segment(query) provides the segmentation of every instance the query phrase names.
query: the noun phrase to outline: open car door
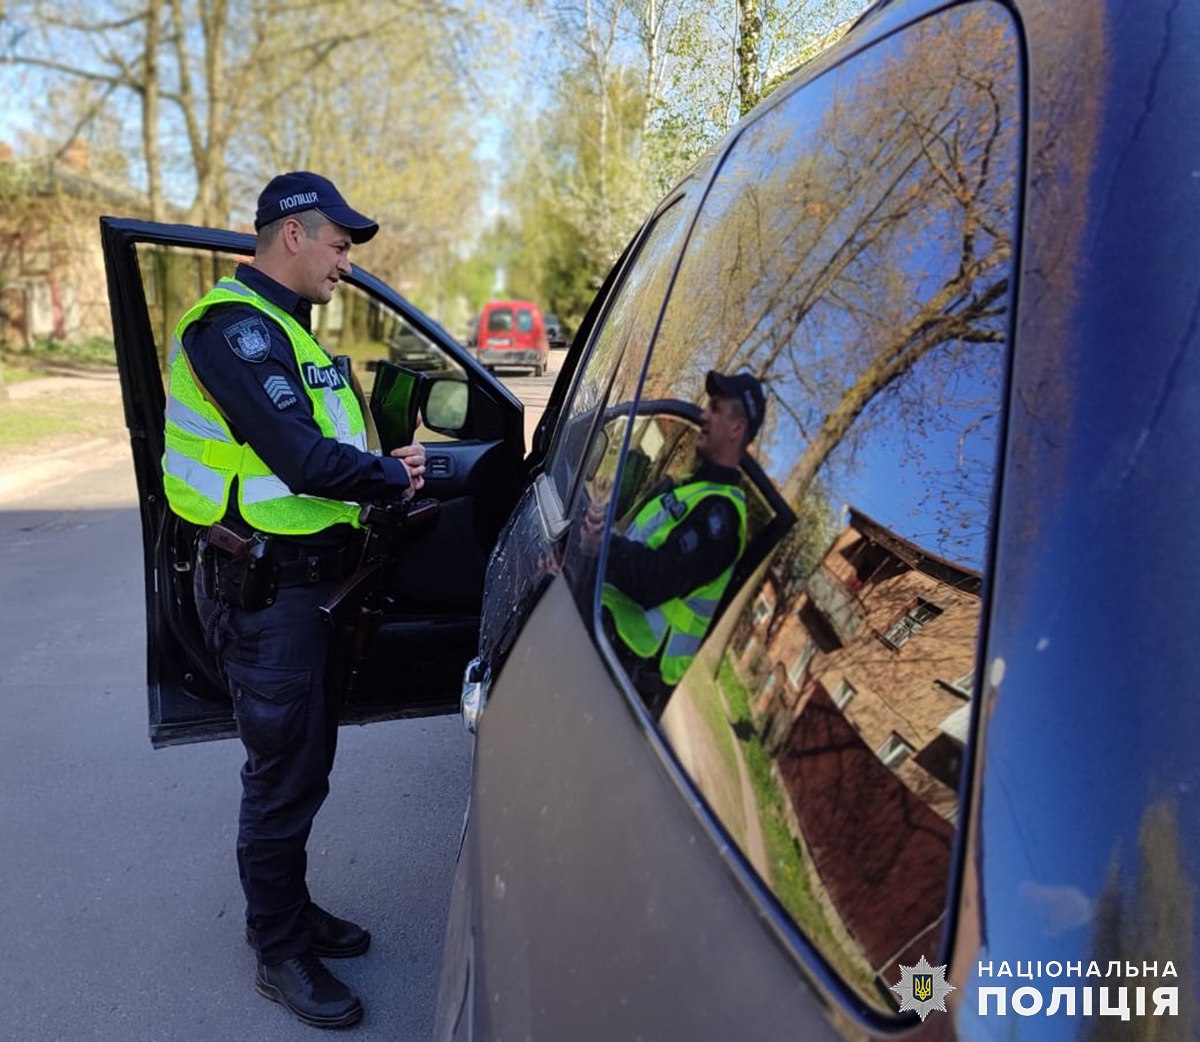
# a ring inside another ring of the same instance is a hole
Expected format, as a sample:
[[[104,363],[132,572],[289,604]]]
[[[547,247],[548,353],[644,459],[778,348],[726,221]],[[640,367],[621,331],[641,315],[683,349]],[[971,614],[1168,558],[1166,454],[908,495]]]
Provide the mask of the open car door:
[[[313,332],[330,355],[349,354],[362,375],[369,360],[386,359],[398,336],[422,339],[426,375],[447,390],[457,381],[454,425],[417,431],[427,453],[425,495],[440,502],[438,523],[405,543],[381,585],[387,603],[348,693],[341,721],[359,722],[457,711],[462,672],[477,646],[485,567],[499,532],[525,482],[522,404],[438,325],[368,273],[355,267],[330,304],[313,308]],[[127,426],[130,432],[143,531],[148,647],[149,734],[155,747],[235,735],[236,730],[230,702],[201,636],[192,594],[196,527],[170,512],[163,490],[165,373],[175,325],[182,314],[217,281],[254,253],[250,235],[103,217],[101,233]]]

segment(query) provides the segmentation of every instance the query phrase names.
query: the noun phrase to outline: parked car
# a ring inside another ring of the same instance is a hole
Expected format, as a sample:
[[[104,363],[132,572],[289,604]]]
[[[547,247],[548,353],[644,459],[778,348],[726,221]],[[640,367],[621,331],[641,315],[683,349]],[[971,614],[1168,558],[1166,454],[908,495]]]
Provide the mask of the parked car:
[[[429,371],[438,369],[441,364],[442,355],[432,342],[414,330],[401,320],[396,319],[393,323],[392,329],[387,342],[388,360],[394,363],[416,371]]]
[[[1200,363],[1194,224],[1200,142],[1186,132],[1200,99],[1189,43],[1200,31],[1196,5],[913,0],[880,5],[743,120],[658,206],[609,274],[574,340],[527,454],[518,402],[475,360],[383,285],[357,269],[346,281],[432,339],[467,386],[468,407],[429,449],[428,485],[443,513],[390,577],[395,598],[344,714],[351,721],[450,710],[454,672],[467,665],[461,711],[476,734],[474,772],[444,949],[435,1038],[771,1040],[1197,1038],[1196,880],[1200,874],[1200,710],[1187,694],[1200,678],[1190,609],[1200,555],[1190,552]],[[650,715],[626,672],[601,608],[612,542],[650,488],[689,469],[706,371],[755,371],[769,389],[766,423],[742,467],[751,540],[696,657],[659,718]],[[105,219],[102,232],[145,531],[152,737],[158,745],[233,731],[190,612],[190,530],[164,510],[160,479],[162,383],[156,355],[181,307],[169,287],[197,284],[167,267],[247,253],[246,236]],[[599,552],[585,552],[581,531],[607,501]]]
[[[487,302],[481,311],[476,339],[476,358],[490,371],[503,367],[530,368],[537,377],[544,374],[548,364],[549,345],[545,320],[539,307],[534,303],[523,301],[496,300]]]
[[[557,315],[545,313],[545,322],[548,342],[551,349],[565,349],[568,345],[568,337],[566,331]]]

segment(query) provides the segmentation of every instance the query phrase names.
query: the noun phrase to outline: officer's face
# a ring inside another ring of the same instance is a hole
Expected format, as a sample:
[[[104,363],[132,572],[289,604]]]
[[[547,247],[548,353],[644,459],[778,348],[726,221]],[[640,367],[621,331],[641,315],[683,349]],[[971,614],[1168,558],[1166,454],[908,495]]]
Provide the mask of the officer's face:
[[[351,270],[348,254],[351,246],[350,232],[332,222],[324,222],[312,238],[303,237],[297,257],[298,275],[297,279],[298,285],[292,287],[303,297],[313,303],[321,304],[328,303],[339,280]]]
[[[732,399],[710,396],[707,404],[702,411],[700,435],[697,444],[697,451],[705,459],[720,459],[740,450],[741,442],[745,429],[745,420],[738,412]]]

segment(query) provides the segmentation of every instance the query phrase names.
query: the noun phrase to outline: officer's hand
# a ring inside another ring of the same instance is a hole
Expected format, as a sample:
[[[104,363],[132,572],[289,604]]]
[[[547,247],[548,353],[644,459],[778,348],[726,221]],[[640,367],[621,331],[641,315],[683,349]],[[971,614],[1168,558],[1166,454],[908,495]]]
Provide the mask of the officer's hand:
[[[598,552],[603,534],[605,515],[607,511],[607,502],[593,499],[588,505],[580,529],[580,549],[586,555],[593,556]]]
[[[401,460],[407,470],[410,484],[410,493],[414,494],[423,487],[426,460],[424,447],[414,438],[411,444],[394,449],[390,455]]]

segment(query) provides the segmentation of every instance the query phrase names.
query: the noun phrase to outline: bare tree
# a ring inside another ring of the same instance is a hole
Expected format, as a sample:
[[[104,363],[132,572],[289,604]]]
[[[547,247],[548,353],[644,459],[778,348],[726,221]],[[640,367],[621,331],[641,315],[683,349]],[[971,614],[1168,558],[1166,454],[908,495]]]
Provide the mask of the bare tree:
[[[289,169],[311,169],[329,173],[348,197],[380,222],[383,232],[358,254],[382,277],[405,285],[406,293],[425,288],[436,295],[438,286],[413,284],[442,267],[452,248],[476,227],[486,169],[472,157],[478,130],[471,84],[462,77],[446,75],[446,56],[435,60],[430,49],[441,49],[460,28],[441,10],[407,14],[405,32],[390,32],[355,43],[352,70],[335,60],[310,69],[303,48],[280,55],[275,77],[291,84],[285,105],[272,104],[276,83],[269,77],[252,83],[244,100],[249,111],[272,111],[273,119],[259,123],[240,122],[233,132],[231,148],[244,162],[228,169],[231,195],[247,202],[252,201],[266,173]]]
[[[98,13],[65,0],[14,0],[9,10],[9,30],[3,42],[4,63],[36,72],[47,82],[82,81],[98,87],[96,103],[80,110],[72,138],[105,107],[133,106],[140,132],[139,148],[154,216],[165,213],[165,181],[192,186],[188,218],[199,223],[224,224],[230,217],[229,176],[231,143],[246,124],[267,124],[305,79],[362,43],[398,39],[418,26],[427,31],[434,13],[451,13],[451,6],[365,0],[356,7],[354,21],[347,20],[344,4],[326,0],[116,0]],[[181,140],[186,161],[182,169],[164,169],[163,157],[177,154],[176,141]],[[447,68],[455,50],[430,47],[426,55],[447,54]],[[270,106],[248,108],[250,97],[270,100]]]
[[[724,169],[695,235],[715,240],[682,269],[676,293],[688,302],[669,309],[657,350],[677,353],[682,379],[700,380],[700,366],[754,369],[770,386],[778,430],[792,430],[805,444],[786,475],[784,497],[796,505],[836,449],[847,451],[891,410],[906,409],[912,422],[938,423],[951,404],[970,399],[969,373],[996,375],[1005,338],[1015,172],[1016,82],[1011,49],[989,22],[948,34],[931,30],[910,35],[904,49],[879,67],[868,82],[838,85],[839,97],[819,126],[792,125],[796,153],[774,126],[783,113],[751,129]],[[696,342],[712,343],[714,354],[687,360]],[[766,153],[753,147],[759,138],[776,141]],[[941,80],[948,66],[958,72],[952,83]],[[722,294],[700,292],[712,284],[726,287]]]
[[[955,559],[975,560],[990,495],[1009,308],[1009,282],[1019,157],[1016,53],[1005,20],[968,10],[908,32],[824,84],[830,98],[816,119],[802,103],[780,105],[747,129],[726,161],[705,202],[663,320],[645,394],[668,397],[702,386],[706,368],[753,370],[769,388],[770,402],[758,452],[787,501],[806,522],[842,505],[838,491],[849,486],[861,455],[887,441],[921,473],[923,489],[938,483],[942,493],[923,503],[922,531],[905,533]],[[711,640],[721,647],[762,582],[770,580],[781,595],[805,578],[778,562],[750,578]],[[947,446],[958,444],[957,462],[947,462]],[[775,611],[786,611],[787,597],[775,596]]]

